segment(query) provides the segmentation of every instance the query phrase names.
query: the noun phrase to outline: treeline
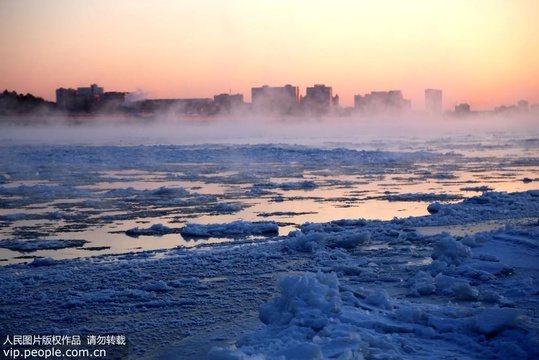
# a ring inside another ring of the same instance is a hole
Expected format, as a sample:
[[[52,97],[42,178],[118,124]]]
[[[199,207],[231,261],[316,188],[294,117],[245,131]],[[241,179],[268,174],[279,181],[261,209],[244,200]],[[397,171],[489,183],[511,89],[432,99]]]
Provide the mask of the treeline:
[[[35,114],[45,114],[52,113],[55,109],[55,103],[47,101],[42,98],[33,96],[32,94],[23,95],[13,91],[4,90],[0,95],[0,115],[12,115]]]

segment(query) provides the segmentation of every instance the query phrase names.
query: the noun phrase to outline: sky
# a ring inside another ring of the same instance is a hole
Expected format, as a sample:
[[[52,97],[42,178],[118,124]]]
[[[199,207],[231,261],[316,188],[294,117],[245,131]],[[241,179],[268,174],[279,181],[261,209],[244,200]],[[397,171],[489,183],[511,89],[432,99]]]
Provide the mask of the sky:
[[[402,90],[404,97],[412,101],[412,109],[424,109],[424,88],[443,89],[443,107],[448,110],[461,103],[469,103],[473,110],[485,110],[500,105],[511,105],[522,99],[539,104],[539,0],[369,0],[158,0],[154,1],[138,0],[0,0],[0,89],[29,93],[55,102],[55,88],[76,88],[96,83],[109,91],[137,91],[149,98],[208,98],[221,93],[240,93],[250,102],[251,87],[296,85],[304,95],[306,87],[321,83],[331,87],[343,106],[353,106],[354,95],[387,90]]]

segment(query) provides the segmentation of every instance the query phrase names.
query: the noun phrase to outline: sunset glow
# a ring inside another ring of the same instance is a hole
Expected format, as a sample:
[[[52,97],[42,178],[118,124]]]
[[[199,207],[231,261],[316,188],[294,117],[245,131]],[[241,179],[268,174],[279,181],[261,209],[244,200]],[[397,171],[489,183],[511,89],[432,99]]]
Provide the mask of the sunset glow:
[[[353,95],[378,90],[400,89],[415,109],[423,109],[423,92],[425,88],[438,88],[444,91],[444,110],[466,101],[475,109],[488,109],[498,105],[511,105],[522,99],[539,104],[539,49],[537,45],[539,4],[536,0],[406,1],[332,1],[294,0],[255,1],[237,0],[138,1],[21,0],[0,2],[0,59],[0,89],[32,94],[53,101],[55,88],[87,86],[95,82],[109,91],[134,91],[141,88],[151,98],[184,98],[209,97],[221,93],[243,93],[250,102],[250,89],[255,86],[292,84],[300,87],[303,95],[307,86],[321,83],[332,87],[344,106],[353,106]]]

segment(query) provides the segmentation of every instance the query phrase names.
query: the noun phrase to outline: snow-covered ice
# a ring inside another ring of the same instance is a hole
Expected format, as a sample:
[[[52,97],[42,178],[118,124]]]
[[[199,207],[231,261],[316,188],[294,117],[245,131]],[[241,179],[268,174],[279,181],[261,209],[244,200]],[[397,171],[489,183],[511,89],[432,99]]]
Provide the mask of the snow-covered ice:
[[[149,146],[9,145],[0,146],[0,253],[6,266],[0,267],[0,323],[5,334],[123,334],[128,338],[130,359],[430,359],[522,359],[539,357],[539,156],[539,142],[535,137],[485,136],[442,139],[307,145],[275,144],[153,145]]]
[[[510,218],[499,204],[482,203],[492,220],[499,213],[502,226],[496,230],[459,237],[443,231],[434,235],[423,235],[417,217],[386,221],[352,220],[306,225],[300,230],[271,240],[237,246],[214,245],[212,251],[180,248],[163,252],[147,252],[69,260],[39,259],[28,265],[14,265],[1,268],[3,293],[11,295],[2,299],[2,321],[5,331],[12,333],[125,333],[131,340],[131,350],[134,358],[196,358],[208,351],[210,359],[241,358],[291,359],[298,358],[532,358],[538,356],[539,264],[539,224],[536,218],[514,212]],[[529,192],[510,194],[517,204],[539,215],[537,203]],[[453,213],[467,212],[467,204],[476,206],[477,202],[463,202],[452,205]],[[346,246],[338,247],[339,239],[364,239],[341,242]],[[444,218],[439,216],[438,224],[443,228]]]
[[[0,247],[20,252],[32,252],[37,250],[41,250],[60,249],[74,247],[82,247],[88,241],[82,240],[31,240],[23,241],[16,239],[12,240],[4,240],[0,241]]]
[[[198,238],[221,237],[245,237],[251,235],[278,235],[278,225],[274,222],[269,221],[261,222],[249,222],[238,220],[230,223],[220,224],[198,224],[188,223],[180,232],[184,238]]]

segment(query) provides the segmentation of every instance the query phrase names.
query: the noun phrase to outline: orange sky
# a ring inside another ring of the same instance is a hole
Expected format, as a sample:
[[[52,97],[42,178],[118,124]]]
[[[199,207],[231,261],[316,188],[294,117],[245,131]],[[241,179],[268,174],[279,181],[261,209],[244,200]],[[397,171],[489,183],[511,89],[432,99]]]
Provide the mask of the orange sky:
[[[444,109],[450,109],[460,102],[467,102],[475,109],[488,109],[501,104],[510,105],[523,98],[539,104],[539,0],[415,0],[411,1],[307,0],[159,0],[155,1],[135,0],[0,0],[0,90],[7,89],[36,95],[55,101],[55,88],[87,86],[95,82],[108,91],[134,91],[141,88],[152,98],[208,97],[225,92],[242,93],[250,102],[250,88],[266,84],[276,86],[290,84],[299,86],[303,95],[307,86],[322,83],[332,87],[344,106],[353,106],[353,96],[376,90],[401,89],[415,109],[423,109],[423,92],[425,88],[438,88],[444,90]]]

